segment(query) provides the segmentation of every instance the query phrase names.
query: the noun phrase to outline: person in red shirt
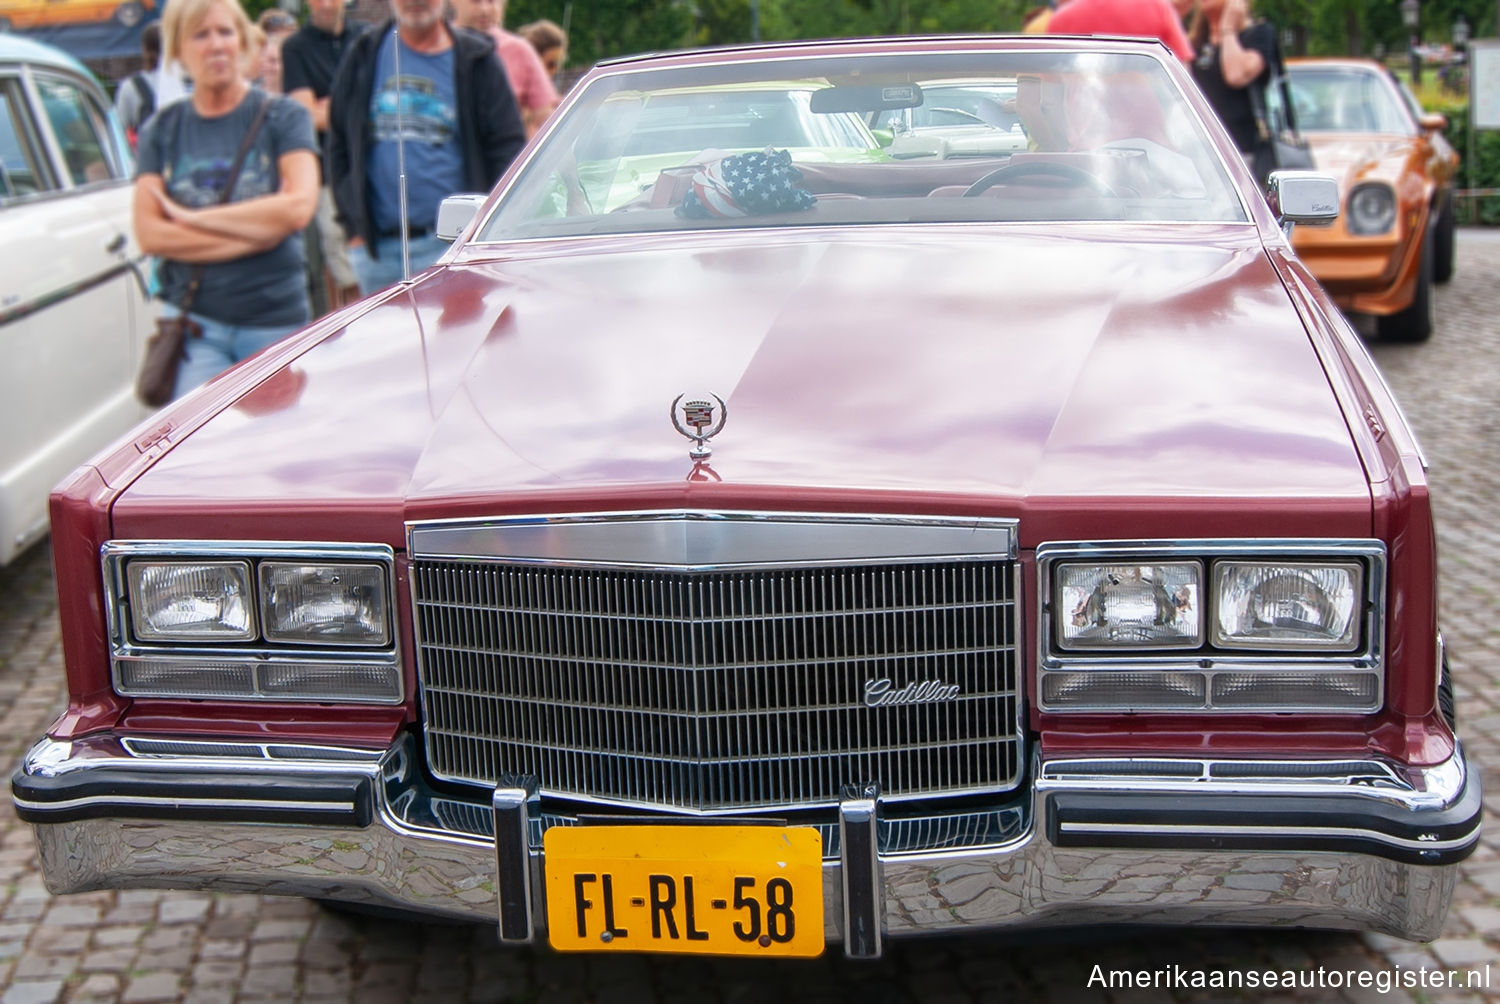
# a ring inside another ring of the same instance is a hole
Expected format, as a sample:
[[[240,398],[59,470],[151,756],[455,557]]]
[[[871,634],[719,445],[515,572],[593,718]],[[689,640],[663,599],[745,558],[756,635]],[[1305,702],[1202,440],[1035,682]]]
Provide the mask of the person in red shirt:
[[[1194,57],[1180,18],[1169,0],[1071,0],[1052,15],[1047,31],[1053,34],[1086,35],[1092,34],[1159,38],[1183,62],[1190,63]]]
[[[455,24],[487,34],[495,41],[496,50],[521,113],[528,137],[534,135],[559,102],[559,96],[535,49],[526,39],[502,28],[506,0],[454,0],[453,5]]]

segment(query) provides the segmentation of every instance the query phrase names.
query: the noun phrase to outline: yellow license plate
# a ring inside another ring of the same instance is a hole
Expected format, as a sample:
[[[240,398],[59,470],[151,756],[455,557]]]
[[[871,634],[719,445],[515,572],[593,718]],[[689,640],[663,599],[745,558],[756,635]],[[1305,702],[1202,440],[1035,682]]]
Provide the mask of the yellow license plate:
[[[546,893],[549,942],[558,951],[610,951],[782,957],[816,957],[825,948],[821,840],[816,828],[761,826],[604,825],[548,828],[544,836]]]

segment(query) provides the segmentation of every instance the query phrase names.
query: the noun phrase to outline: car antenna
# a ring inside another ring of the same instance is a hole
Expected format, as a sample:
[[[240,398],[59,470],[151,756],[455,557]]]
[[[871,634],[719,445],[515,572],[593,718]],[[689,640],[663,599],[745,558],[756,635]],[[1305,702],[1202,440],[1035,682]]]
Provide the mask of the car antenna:
[[[410,282],[407,182],[404,151],[403,92],[403,80],[400,67],[400,51],[402,43],[400,36],[400,21],[398,16],[393,27],[394,41],[394,69],[396,96],[396,111],[398,171],[399,221],[403,283]]]

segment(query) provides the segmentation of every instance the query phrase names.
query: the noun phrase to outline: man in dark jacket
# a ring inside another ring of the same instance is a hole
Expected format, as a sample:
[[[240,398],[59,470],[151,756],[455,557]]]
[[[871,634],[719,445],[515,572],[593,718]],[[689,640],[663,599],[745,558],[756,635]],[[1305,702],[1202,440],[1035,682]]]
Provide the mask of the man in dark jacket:
[[[360,36],[348,50],[334,79],[330,96],[326,176],[331,179],[338,220],[350,238],[350,258],[362,291],[367,294],[402,279],[399,161],[404,146],[410,264],[413,272],[429,266],[448,246],[433,235],[438,205],[448,194],[489,191],[526,141],[522,119],[490,39],[443,21],[444,0],[391,0],[395,20]],[[395,73],[398,43],[400,77]]]
[[[320,161],[327,158],[329,101],[333,78],[344,53],[364,28],[345,21],[344,0],[306,0],[308,22],[282,43],[282,87],[286,95],[309,109],[320,143]],[[320,316],[330,307],[341,307],[359,297],[358,281],[349,261],[345,234],[335,220],[329,179],[324,175],[314,225],[305,236],[309,246],[308,263],[318,271],[310,285],[316,314]],[[317,264],[319,256],[332,281],[332,289],[324,292],[322,270]]]

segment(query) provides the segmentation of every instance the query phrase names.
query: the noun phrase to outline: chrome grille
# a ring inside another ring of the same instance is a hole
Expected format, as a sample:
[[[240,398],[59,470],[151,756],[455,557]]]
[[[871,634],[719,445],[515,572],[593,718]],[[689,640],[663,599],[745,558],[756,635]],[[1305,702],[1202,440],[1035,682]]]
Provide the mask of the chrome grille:
[[[845,784],[875,781],[889,798],[1010,789],[1019,775],[1017,624],[1014,565],[1008,559],[702,571],[537,566],[523,562],[418,558],[412,563],[425,737],[431,769],[440,778],[492,786],[501,774],[533,774],[545,794],[702,812],[832,803]],[[953,700],[877,707],[864,704],[865,685],[883,678],[898,688],[931,680],[960,688]]]

